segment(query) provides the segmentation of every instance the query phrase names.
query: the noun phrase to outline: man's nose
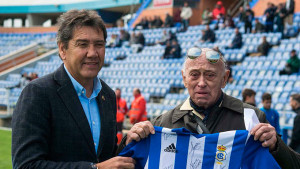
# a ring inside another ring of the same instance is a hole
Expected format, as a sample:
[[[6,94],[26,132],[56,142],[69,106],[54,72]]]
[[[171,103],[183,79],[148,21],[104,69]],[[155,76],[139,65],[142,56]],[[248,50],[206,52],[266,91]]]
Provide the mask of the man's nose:
[[[198,84],[197,85],[201,88],[202,88],[206,87],[207,83],[206,85],[206,80],[204,76],[205,75],[201,75],[198,80]]]
[[[87,57],[96,57],[98,55],[97,50],[94,46],[95,45],[89,45],[89,47],[87,53]]]

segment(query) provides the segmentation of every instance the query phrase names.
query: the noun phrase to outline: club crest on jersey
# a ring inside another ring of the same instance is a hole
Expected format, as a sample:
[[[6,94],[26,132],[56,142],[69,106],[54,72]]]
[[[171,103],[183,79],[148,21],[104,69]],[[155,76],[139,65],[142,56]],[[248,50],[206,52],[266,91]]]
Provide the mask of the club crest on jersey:
[[[216,163],[218,164],[222,164],[222,161],[226,160],[227,153],[226,152],[226,147],[222,145],[218,146],[217,147],[216,157],[215,157],[218,162]]]

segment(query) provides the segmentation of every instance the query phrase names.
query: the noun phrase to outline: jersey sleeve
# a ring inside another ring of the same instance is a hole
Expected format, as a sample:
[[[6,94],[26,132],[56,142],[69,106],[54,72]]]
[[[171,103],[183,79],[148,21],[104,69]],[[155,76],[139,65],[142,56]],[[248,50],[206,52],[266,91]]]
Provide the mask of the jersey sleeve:
[[[138,142],[134,141],[129,144],[120,152],[118,156],[129,157],[131,157],[136,160],[135,168],[138,169],[142,169],[144,168],[147,161],[148,156],[149,152],[150,144],[150,139],[142,139],[142,140]]]

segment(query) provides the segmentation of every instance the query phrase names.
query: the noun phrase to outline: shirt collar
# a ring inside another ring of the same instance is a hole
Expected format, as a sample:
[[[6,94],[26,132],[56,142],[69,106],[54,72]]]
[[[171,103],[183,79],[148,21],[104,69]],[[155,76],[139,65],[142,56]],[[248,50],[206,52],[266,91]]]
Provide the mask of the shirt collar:
[[[185,101],[180,108],[181,111],[191,111],[197,116],[201,119],[202,119],[205,117],[201,115],[191,107],[189,99],[191,98],[189,96]]]
[[[64,64],[64,69],[65,69],[69,77],[70,78],[73,85],[78,96],[79,96],[83,95],[82,96],[86,97],[86,89],[78,82],[77,82],[69,72],[65,66]],[[95,77],[93,82],[94,82],[93,88],[93,92],[90,98],[92,98],[97,97],[97,96],[101,90],[102,88],[102,86],[100,80],[96,77]]]

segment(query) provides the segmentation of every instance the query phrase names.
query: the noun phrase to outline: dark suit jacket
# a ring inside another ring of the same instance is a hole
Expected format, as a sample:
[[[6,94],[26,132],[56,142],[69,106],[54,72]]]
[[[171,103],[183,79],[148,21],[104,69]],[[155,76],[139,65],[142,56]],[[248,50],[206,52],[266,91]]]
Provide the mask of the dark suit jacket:
[[[53,73],[33,81],[26,86],[22,92],[13,115],[12,122],[12,156],[13,168],[23,168],[52,169],[57,168],[62,169],[66,168],[71,169],[86,169],[90,168],[90,163],[95,163],[104,161],[114,156],[116,148],[116,100],[114,92],[101,80],[102,89],[97,97],[97,100],[100,112],[101,124],[101,131],[97,155],[94,147],[92,135],[89,124],[76,92],[71,81],[62,65]]]

